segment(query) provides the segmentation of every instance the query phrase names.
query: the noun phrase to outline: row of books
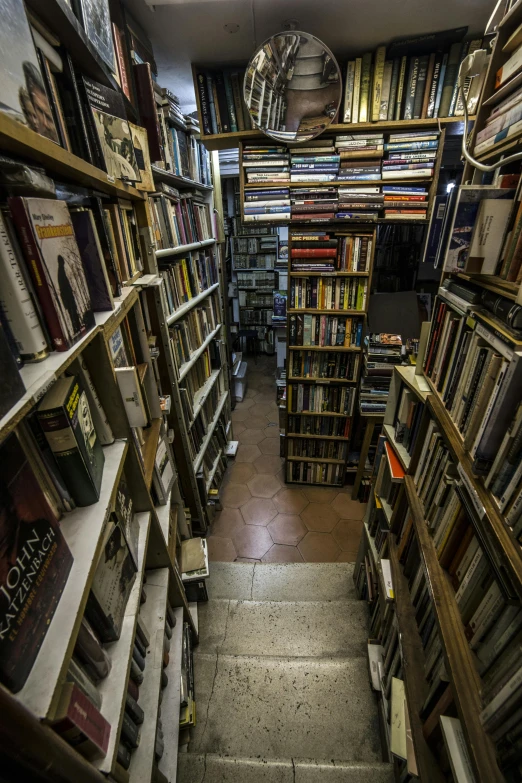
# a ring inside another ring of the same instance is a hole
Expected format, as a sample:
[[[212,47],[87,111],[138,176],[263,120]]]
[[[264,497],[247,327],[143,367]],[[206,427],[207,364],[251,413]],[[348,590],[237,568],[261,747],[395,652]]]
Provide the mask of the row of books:
[[[203,133],[206,135],[250,130],[252,126],[248,109],[243,99],[243,92],[244,70],[197,70],[195,75],[200,105],[200,111]]]
[[[238,298],[240,307],[254,308],[255,307],[272,308],[274,304],[274,293],[254,293],[250,291],[240,290]]]
[[[314,276],[309,278],[292,278],[290,283],[289,300],[289,308],[294,309],[307,309],[334,310],[338,311],[347,310],[364,311],[366,307],[368,282],[367,278],[325,278]]]
[[[347,416],[352,416],[356,391],[350,387],[343,386],[323,385],[318,381],[315,385],[300,383],[288,383],[287,390],[288,411],[294,413],[313,412],[317,413],[328,412],[337,413]]]
[[[322,353],[318,351],[292,351],[290,358],[290,373],[289,378],[308,378],[312,379],[321,378],[353,380],[357,379],[360,357],[358,353],[340,352],[332,352]]]
[[[365,272],[369,270],[373,244],[372,235],[356,234],[336,236],[333,232],[315,230],[311,231],[295,230],[290,234],[291,250],[291,270],[300,272],[313,271]]]
[[[399,401],[397,407],[393,423],[395,443],[401,445],[406,451],[411,456],[416,445],[420,430],[421,421],[424,411],[424,403],[403,383],[400,392]]]
[[[499,330],[479,308],[472,308],[469,314],[455,307],[445,296],[444,289],[440,289],[434,308],[424,363],[424,372],[435,388],[462,438],[464,447],[469,452],[473,465],[473,471],[481,475],[487,475],[492,467],[503,438],[515,415],[518,403],[522,369],[519,355],[510,344],[509,335]]]
[[[481,47],[481,40],[462,41],[468,28],[460,28],[426,36],[426,41],[396,41],[388,46],[379,46],[373,54],[369,52],[347,63],[344,95],[343,122],[348,123],[379,121],[421,119],[464,115],[462,101],[457,92],[457,78],[460,64],[465,57]],[[469,107],[469,113],[473,114],[477,105],[485,73],[466,82],[465,93]]]
[[[341,348],[360,347],[362,338],[362,321],[358,318],[351,318],[321,315],[301,314],[290,314],[289,322],[290,326],[289,333],[289,346],[322,347],[332,347],[337,346]]]
[[[179,307],[218,282],[218,274],[215,256],[212,248],[198,252],[194,251],[184,258],[175,258],[175,262],[165,266],[161,265],[160,274],[163,280],[163,287],[166,297],[164,311],[166,315],[173,314]]]
[[[232,227],[234,236],[241,236],[245,237],[256,236],[266,236],[264,237],[273,236],[277,236],[277,227],[271,226],[252,226],[246,225],[240,216],[239,204],[238,203],[237,214],[231,218]]]
[[[273,319],[274,311],[271,309],[264,310],[244,308],[240,310],[240,323],[247,325],[251,325],[262,326],[271,325]]]
[[[183,365],[190,360],[193,353],[199,349],[209,334],[215,330],[220,322],[219,317],[219,301],[215,292],[204,300],[202,304],[192,309],[181,319],[173,324],[169,329],[171,350],[177,372],[181,371]]]
[[[275,287],[276,281],[275,271],[267,271],[265,272],[256,270],[254,273],[237,272],[237,284],[239,289],[264,290],[272,291]]]
[[[209,428],[215,420],[216,416],[216,410],[220,399],[212,388],[211,394],[212,396],[212,404],[207,406],[204,405],[196,417],[189,431],[189,444],[191,452],[191,458],[194,460],[200,453]],[[206,447],[202,457],[205,462],[204,474],[207,478],[217,458],[220,451],[224,452],[228,441],[226,434],[226,423],[225,412],[222,411],[219,418],[215,424],[212,436]]]
[[[269,253],[259,253],[252,255],[234,253],[234,269],[274,269],[276,264],[276,254],[271,252]]]
[[[222,367],[224,356],[224,347],[222,341],[216,339],[211,341],[183,379],[180,386],[180,394],[183,405],[188,428],[189,427],[194,415],[195,394],[202,388],[212,375]],[[220,374],[214,382],[212,388],[217,388],[222,393],[224,390],[223,383],[223,379]],[[208,400],[205,394],[205,403]]]
[[[318,484],[336,486],[342,486],[344,482],[344,465],[329,463],[321,463],[301,461],[287,461],[286,466],[286,479],[288,483],[297,483]]]
[[[267,254],[277,254],[277,236],[271,235],[266,236],[244,237],[233,237],[233,242],[234,260],[237,254],[246,254],[250,255]]]
[[[359,395],[360,412],[384,415],[386,408],[394,366],[402,363],[402,340],[400,336],[384,333],[369,333],[364,340],[363,367]]]
[[[339,442],[322,440],[295,438],[287,437],[287,457],[301,457],[317,459],[328,459],[345,460],[348,446],[347,442]]]
[[[163,183],[159,184],[160,192],[152,194],[149,201],[153,228],[157,249],[166,249],[213,238],[213,229],[209,205],[204,200],[204,194],[198,191],[185,191],[181,193],[176,189]]]
[[[351,418],[340,418],[324,416],[316,416],[296,415],[289,413],[287,425],[287,435],[296,434],[329,437],[333,436],[337,437],[348,438],[351,430]]]

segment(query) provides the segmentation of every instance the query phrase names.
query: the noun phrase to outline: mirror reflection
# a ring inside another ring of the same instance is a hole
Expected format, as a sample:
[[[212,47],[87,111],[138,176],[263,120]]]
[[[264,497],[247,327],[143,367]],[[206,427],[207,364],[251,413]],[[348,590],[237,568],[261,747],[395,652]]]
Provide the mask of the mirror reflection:
[[[307,141],[319,135],[335,118],[340,105],[342,88],[340,69],[331,51],[320,40],[304,32],[291,31],[275,35],[262,44],[251,59],[247,68],[244,81],[244,99],[249,110],[254,126],[278,141]]]

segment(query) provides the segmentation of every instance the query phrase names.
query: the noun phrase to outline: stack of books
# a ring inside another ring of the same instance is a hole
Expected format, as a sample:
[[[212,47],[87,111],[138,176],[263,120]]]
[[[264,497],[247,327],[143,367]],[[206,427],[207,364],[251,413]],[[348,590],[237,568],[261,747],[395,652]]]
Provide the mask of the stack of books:
[[[309,272],[316,271],[323,272],[334,271],[336,267],[338,241],[334,234],[324,231],[299,231],[291,235],[291,270],[297,272]]]
[[[382,161],[382,179],[387,180],[416,179],[430,179],[433,175],[440,135],[438,131],[416,131],[405,133],[390,134],[388,142],[384,147],[387,154],[387,159]]]
[[[289,383],[288,388],[288,410],[293,413],[310,412],[320,413],[325,412],[341,413],[347,416],[351,416],[353,411],[356,390],[352,387],[323,385],[319,382],[314,385],[299,383]]]
[[[271,146],[245,145],[242,158],[242,165],[246,175],[246,182],[259,184],[288,182],[290,179],[289,159],[290,157],[286,146]]]
[[[337,179],[340,181],[381,180],[381,173],[380,158],[382,158],[384,147],[383,133],[367,133],[365,134],[347,134],[336,137],[336,147],[340,157],[340,165]]]
[[[275,183],[270,187],[264,187],[245,190],[244,215],[243,222],[276,221],[274,220],[288,221],[290,217],[290,204],[289,189],[286,187],[280,187]]]
[[[364,366],[359,396],[361,414],[377,414],[384,415],[387,403],[394,365],[401,364],[402,339],[399,335],[380,333],[371,333],[364,340]]]
[[[337,207],[338,195],[337,188],[333,186],[329,187],[317,187],[310,186],[291,190],[291,201],[291,220],[297,222],[325,221],[334,219]]]
[[[297,148],[291,149],[291,169],[290,173],[292,182],[309,181],[330,181],[335,179],[339,168],[340,158],[332,141],[328,140],[320,140],[309,147]]]
[[[348,62],[346,72],[343,123],[351,123],[375,121],[420,119],[463,115],[463,104],[457,92],[457,78],[460,64],[466,56],[481,47],[481,40],[462,41],[467,32],[466,26],[452,30],[441,31],[421,38],[397,40],[386,46],[379,46],[374,54],[370,52]],[[466,81],[465,90],[469,113],[474,114],[486,71]],[[418,52],[426,40],[431,40],[433,53]]]
[[[412,218],[425,219],[427,215],[427,205],[428,193],[427,189],[422,187],[383,185],[384,209],[385,217],[395,220]]]
[[[325,279],[316,275],[308,278],[306,277],[292,278],[290,285],[289,301],[291,309],[345,310],[364,310],[367,298],[367,278],[350,277],[329,277]]]
[[[369,186],[339,185],[339,199],[337,207],[336,219],[353,219],[374,221],[378,218],[379,212],[383,207],[383,195],[379,186]]]

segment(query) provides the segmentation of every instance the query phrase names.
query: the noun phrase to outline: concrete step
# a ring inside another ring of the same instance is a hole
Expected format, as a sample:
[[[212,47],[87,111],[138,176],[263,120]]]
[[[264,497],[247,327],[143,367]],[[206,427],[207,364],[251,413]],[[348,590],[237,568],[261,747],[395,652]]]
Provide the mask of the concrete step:
[[[279,759],[233,758],[210,754],[205,755],[189,753],[181,753],[178,757],[178,783],[234,783],[394,783],[393,765],[379,762],[349,764],[339,761],[319,763],[302,759]]]
[[[376,699],[369,688],[366,657],[338,658],[303,658],[215,655],[195,653],[194,658],[198,722],[192,734],[189,749],[191,753],[211,753],[235,757],[258,758],[312,758],[317,761],[337,760],[354,763],[376,762],[381,760]]]
[[[367,647],[368,625],[368,610],[365,602],[346,599],[326,602],[306,601],[242,601],[219,599],[210,599],[208,603],[202,603],[198,606],[200,637],[197,653],[218,653],[232,655],[283,656],[294,657],[364,656]]]
[[[354,565],[345,563],[323,564],[300,563],[296,564],[255,564],[211,562],[210,567],[210,578],[207,583],[210,598],[224,599],[268,601],[333,601],[345,598],[356,598],[353,577]]]

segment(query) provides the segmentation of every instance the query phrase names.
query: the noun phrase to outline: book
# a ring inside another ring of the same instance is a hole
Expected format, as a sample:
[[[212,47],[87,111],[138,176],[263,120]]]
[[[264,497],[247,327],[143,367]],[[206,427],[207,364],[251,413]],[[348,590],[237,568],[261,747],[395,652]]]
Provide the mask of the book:
[[[53,730],[57,733],[78,752],[91,761],[106,755],[108,748],[111,726],[85,694],[73,683],[69,682],[62,685],[59,701],[52,725]]]
[[[116,641],[120,636],[127,603],[136,575],[136,566],[120,526],[113,518],[109,518],[106,523],[103,536],[102,554],[98,563],[86,607],[85,615],[102,642]]]
[[[453,43],[449,52],[442,88],[439,109],[436,116],[445,117],[449,116],[449,112],[454,89],[457,79],[461,56],[462,43]]]
[[[473,770],[462,725],[459,719],[445,715],[441,715],[439,719],[445,744],[455,783],[474,783],[476,779]]]
[[[24,5],[23,0],[4,0],[2,7],[2,16],[3,22],[0,32],[0,45],[4,61],[9,64],[9,69],[4,69],[0,92],[0,111],[36,132],[59,144],[59,139],[45,87]]]
[[[78,378],[69,376],[57,380],[45,395],[38,408],[38,420],[56,460],[67,487],[78,506],[86,506],[96,502],[99,498],[104,462],[104,454],[92,420],[87,396]]]
[[[161,161],[163,157],[163,151],[160,128],[153,85],[151,68],[149,62],[133,63],[133,72],[135,80],[137,95],[140,111],[140,117],[143,125],[147,131],[147,137],[151,162]]]
[[[386,50],[386,46],[379,46],[375,53],[375,59],[373,71],[373,76],[371,96],[371,109],[369,119],[374,121],[378,121],[380,117],[381,107],[381,101],[383,88]]]
[[[396,677],[392,677],[391,684],[391,716],[390,749],[393,754],[403,759],[407,759],[405,707],[405,695],[404,682]]]
[[[114,302],[107,270],[92,211],[81,207],[71,209],[70,213],[75,235],[79,250],[90,294],[92,310],[96,312],[110,311],[114,310]]]
[[[55,349],[59,351],[67,350],[95,325],[87,282],[69,211],[64,201],[34,198],[11,197],[9,204],[21,244]]]
[[[123,404],[131,427],[144,427],[149,423],[137,370],[135,366],[123,366],[115,368],[117,381],[122,397]]]
[[[83,26],[87,35],[100,57],[108,67],[110,71],[113,71],[115,62],[115,55],[112,36],[111,20],[110,16],[108,0],[76,0],[75,4],[75,8],[79,14]]]
[[[358,122],[368,122],[370,119],[370,96],[371,76],[372,52],[363,54],[361,66],[361,81]]]
[[[0,446],[0,477],[2,544],[0,556],[0,608],[2,633],[0,637],[0,681],[13,692],[18,692],[25,684],[51,623],[73,563],[73,557],[62,534],[57,520],[52,513],[16,433],[11,433]]]
[[[139,172],[139,178],[134,185],[138,190],[149,191],[154,191],[155,188],[151,165],[148,143],[147,130],[144,128],[129,122],[129,125],[136,164]]]

